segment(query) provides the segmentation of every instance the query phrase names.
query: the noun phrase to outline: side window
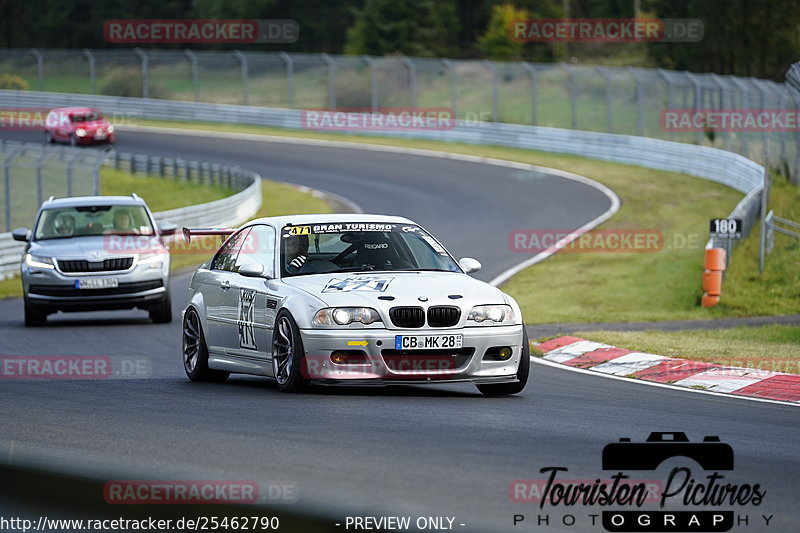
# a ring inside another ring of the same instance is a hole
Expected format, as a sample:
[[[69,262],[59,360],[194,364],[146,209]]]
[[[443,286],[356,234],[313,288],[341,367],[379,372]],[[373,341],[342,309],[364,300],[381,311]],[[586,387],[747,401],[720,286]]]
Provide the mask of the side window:
[[[212,270],[235,271],[237,258],[251,228],[248,227],[231,236],[217,253],[212,262],[211,267]]]
[[[272,272],[274,263],[276,230],[272,227],[267,225],[254,225],[247,236],[236,260],[234,270],[238,272],[238,268],[244,264],[253,263],[259,263],[263,265],[268,272]]]

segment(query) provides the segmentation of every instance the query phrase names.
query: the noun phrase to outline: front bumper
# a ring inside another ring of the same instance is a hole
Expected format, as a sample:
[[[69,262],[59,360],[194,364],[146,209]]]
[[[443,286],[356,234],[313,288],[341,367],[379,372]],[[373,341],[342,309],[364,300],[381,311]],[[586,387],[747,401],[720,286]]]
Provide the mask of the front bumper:
[[[137,266],[128,271],[117,272],[113,271],[85,274],[73,274],[67,275],[55,269],[40,269],[29,267],[23,263],[22,274],[24,294],[27,302],[42,311],[50,313],[59,311],[68,312],[129,309],[151,309],[161,304],[168,292],[168,259],[163,266],[156,269]],[[118,287],[105,289],[78,289],[75,285],[76,280],[93,277],[114,277],[118,279]]]
[[[517,382],[516,372],[521,358],[523,333],[522,325],[416,330],[358,329],[312,329],[300,330],[306,358],[302,370],[304,377],[321,384],[359,384],[382,385],[396,383],[408,384],[437,382],[442,383],[472,382],[480,384]],[[395,335],[448,335],[463,334],[463,350],[395,350]],[[330,357],[333,351],[363,352],[366,357],[365,364],[335,364]],[[488,349],[506,346],[512,349],[511,359],[501,361],[485,357]]]

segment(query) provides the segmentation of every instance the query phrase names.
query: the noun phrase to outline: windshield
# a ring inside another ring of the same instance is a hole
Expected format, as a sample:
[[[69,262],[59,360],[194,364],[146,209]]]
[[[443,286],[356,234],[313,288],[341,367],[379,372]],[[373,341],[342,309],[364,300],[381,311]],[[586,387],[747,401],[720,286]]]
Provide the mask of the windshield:
[[[34,240],[41,240],[99,235],[155,235],[154,229],[147,212],[143,206],[128,205],[102,205],[98,206],[51,208],[42,210],[36,226]]]
[[[460,268],[444,248],[432,237],[420,227],[413,225],[373,223],[335,223],[284,227],[282,232],[281,253],[281,266],[284,277],[320,273],[371,271],[430,270],[460,272]]]
[[[98,112],[86,112],[88,113],[75,114],[70,117],[71,121],[76,123],[83,122],[88,122],[100,120],[102,119],[102,115]]]

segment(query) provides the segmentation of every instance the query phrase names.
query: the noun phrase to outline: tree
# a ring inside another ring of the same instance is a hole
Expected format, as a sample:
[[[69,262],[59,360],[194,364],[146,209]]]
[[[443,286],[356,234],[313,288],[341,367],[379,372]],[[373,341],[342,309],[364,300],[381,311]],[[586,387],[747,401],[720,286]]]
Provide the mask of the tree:
[[[513,4],[506,3],[493,6],[492,14],[486,32],[479,38],[478,43],[479,48],[488,59],[505,61],[520,60],[525,42],[514,38],[512,28],[515,22],[527,20],[528,16],[525,10],[516,8]]]
[[[454,51],[453,45],[458,31],[458,22],[452,0],[367,0],[363,8],[355,11],[355,22],[348,28],[345,53],[358,55],[363,54],[382,55],[398,53],[413,56],[431,57],[451,55]]]

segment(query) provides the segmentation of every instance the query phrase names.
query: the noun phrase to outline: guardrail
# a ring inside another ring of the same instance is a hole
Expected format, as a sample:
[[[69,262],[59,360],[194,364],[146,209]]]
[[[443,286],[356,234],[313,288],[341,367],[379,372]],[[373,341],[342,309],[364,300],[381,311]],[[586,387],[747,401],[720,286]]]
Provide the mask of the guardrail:
[[[154,213],[156,221],[169,221],[181,226],[237,226],[250,219],[261,207],[261,178],[257,173],[239,167],[157,156],[125,153],[111,151],[101,153],[100,164],[124,169],[138,175],[157,175],[165,178],[210,185],[215,184],[226,186],[238,192],[232,196],[211,202]],[[18,271],[24,244],[13,240],[10,233],[1,233],[0,238],[0,279],[11,276]],[[16,143],[19,149],[41,152],[40,160],[46,160],[46,152],[53,150],[66,150],[69,154],[74,151],[86,154],[84,149],[45,146],[28,143]],[[98,186],[96,181],[94,189],[84,194],[98,194]],[[37,211],[33,210],[28,217],[31,221]],[[7,145],[14,145],[12,141],[7,141]]]
[[[759,214],[765,179],[763,166],[738,154],[715,148],[644,137],[502,123],[457,121],[452,129],[390,131],[360,130],[351,132],[366,135],[421,139],[472,144],[494,145],[576,155],[596,159],[684,173],[732,187],[745,195],[730,216],[744,219],[744,233],[749,233]],[[251,107],[247,106],[119,97],[21,91],[0,91],[0,107],[36,107],[93,106],[111,116],[173,121],[196,121],[255,125],[299,130],[304,128],[301,110]],[[709,241],[708,246],[715,246],[714,241]]]

